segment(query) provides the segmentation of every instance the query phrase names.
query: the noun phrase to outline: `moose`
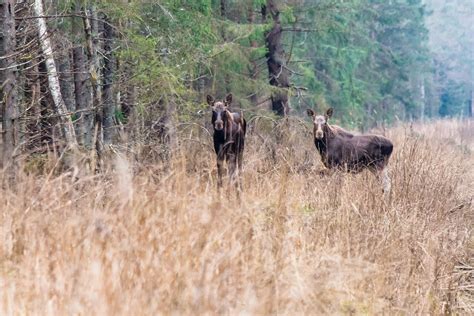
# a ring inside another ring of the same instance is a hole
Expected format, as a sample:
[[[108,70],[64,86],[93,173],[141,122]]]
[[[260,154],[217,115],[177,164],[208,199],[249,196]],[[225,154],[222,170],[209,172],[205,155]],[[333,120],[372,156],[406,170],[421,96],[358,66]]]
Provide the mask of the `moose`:
[[[383,188],[384,193],[389,193],[391,184],[387,168],[388,162],[393,150],[393,145],[391,141],[383,136],[375,135],[355,135],[338,126],[327,124],[333,113],[333,109],[329,108],[324,115],[318,115],[311,109],[307,109],[307,114],[312,118],[314,142],[317,150],[320,154],[322,162],[327,169],[338,169],[353,173],[358,173],[367,168],[378,177],[382,176]]]
[[[228,170],[229,182],[235,184],[237,189],[237,195],[241,190],[241,185],[239,175],[242,169],[243,154],[246,131],[246,121],[243,116],[243,113],[231,112],[229,108],[232,102],[232,94],[228,94],[224,100],[216,100],[212,95],[207,95],[207,103],[212,107],[212,123],[214,131],[213,137],[215,153],[217,154],[218,189],[222,188],[222,180],[224,169],[224,160],[226,161]]]

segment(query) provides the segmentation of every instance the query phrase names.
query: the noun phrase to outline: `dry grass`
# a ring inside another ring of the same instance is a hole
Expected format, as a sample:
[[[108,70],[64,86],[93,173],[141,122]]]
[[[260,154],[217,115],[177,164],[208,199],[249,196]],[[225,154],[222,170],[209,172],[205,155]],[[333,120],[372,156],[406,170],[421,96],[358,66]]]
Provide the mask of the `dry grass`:
[[[70,173],[55,174],[54,163],[43,167],[51,172],[41,176],[22,175],[16,188],[2,190],[0,194],[1,216],[0,235],[3,243],[0,249],[0,315],[47,314],[115,315],[184,314],[409,314],[473,313],[473,241],[472,237],[474,182],[474,121],[441,121],[423,125],[403,126],[389,130],[387,134],[395,142],[395,150],[391,160],[392,190],[390,197],[383,200],[380,186],[369,173],[321,178],[317,171],[321,166],[308,130],[295,122],[287,129],[283,127],[266,140],[269,128],[262,120],[249,136],[245,156],[244,197],[239,205],[233,195],[220,198],[215,192],[214,155],[206,146],[211,143],[208,136],[183,131],[182,144],[171,165],[137,163],[124,156],[116,156],[111,170],[100,176],[83,176],[74,181]]]

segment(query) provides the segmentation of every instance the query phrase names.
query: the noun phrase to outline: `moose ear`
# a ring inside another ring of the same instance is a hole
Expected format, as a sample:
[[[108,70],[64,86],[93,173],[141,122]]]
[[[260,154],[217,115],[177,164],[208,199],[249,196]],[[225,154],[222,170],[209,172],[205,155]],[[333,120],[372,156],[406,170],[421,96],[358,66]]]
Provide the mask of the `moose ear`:
[[[213,96],[209,95],[207,95],[207,103],[212,106],[214,102],[214,100]]]
[[[232,93],[230,93],[226,96],[225,101],[226,103],[230,105],[232,101],[232,97],[233,99]]]
[[[331,116],[332,118],[333,112],[333,108],[329,108],[326,113],[326,117],[328,120]]]
[[[315,115],[315,112],[311,109],[308,108],[307,111],[307,115],[311,117]]]

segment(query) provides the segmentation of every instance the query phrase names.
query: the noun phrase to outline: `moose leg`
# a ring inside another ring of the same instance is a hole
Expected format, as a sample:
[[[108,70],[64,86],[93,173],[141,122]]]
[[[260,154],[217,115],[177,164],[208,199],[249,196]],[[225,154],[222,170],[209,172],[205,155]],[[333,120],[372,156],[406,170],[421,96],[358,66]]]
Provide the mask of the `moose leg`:
[[[230,154],[227,161],[228,162],[229,174],[229,187],[235,188],[236,196],[238,201],[240,202],[240,186],[239,177],[238,158],[238,154]]]
[[[217,175],[218,173],[217,186],[217,187],[219,191],[222,186],[222,180],[224,169],[224,165],[223,167],[224,161],[224,160],[222,156],[220,154],[217,158]]]
[[[234,154],[229,154],[227,158],[227,163],[229,171],[228,170],[229,176],[229,185],[231,185],[235,183],[236,175],[236,155]]]
[[[241,191],[242,191],[242,172],[243,156],[243,152],[240,152],[237,157],[238,171],[238,176],[237,174],[238,180],[238,190]]]
[[[236,196],[239,203],[241,202],[241,196],[242,186],[241,179],[242,159],[242,155],[243,154],[239,153],[234,156],[234,161],[233,165],[234,165],[233,177],[233,181],[235,186],[236,192]]]

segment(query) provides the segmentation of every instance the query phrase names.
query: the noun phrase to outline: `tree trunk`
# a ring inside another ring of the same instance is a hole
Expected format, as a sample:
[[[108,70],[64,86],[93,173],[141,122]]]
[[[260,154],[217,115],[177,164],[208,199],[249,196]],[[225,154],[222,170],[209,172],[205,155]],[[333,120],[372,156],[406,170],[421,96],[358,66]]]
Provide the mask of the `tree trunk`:
[[[54,108],[58,115],[61,123],[65,139],[69,147],[75,151],[78,147],[72,122],[69,115],[61,93],[56,65],[54,60],[50,41],[45,19],[40,17],[44,16],[44,12],[42,0],[35,0],[34,5],[34,11],[38,18],[36,19],[38,28],[38,37],[48,73],[48,79],[49,87],[53,100]]]
[[[257,62],[254,57],[252,57],[253,59],[250,63],[250,77],[253,81],[257,79],[258,71],[258,67]],[[253,0],[250,0],[248,4],[248,23],[252,26],[255,22],[255,16],[254,9]],[[250,40],[250,46],[252,49],[252,51],[255,51],[258,46],[258,44],[256,40],[252,38]],[[255,92],[250,96],[250,101],[254,104],[258,103],[258,99],[257,92]]]
[[[3,167],[6,171],[7,179],[11,179],[14,175],[16,166],[14,156],[18,138],[18,93],[16,84],[17,80],[16,65],[16,60],[14,55],[16,44],[15,15],[15,0],[5,0],[0,7],[2,20],[1,55],[1,68],[5,68],[1,72],[1,85],[3,93],[1,96],[2,106],[2,125],[3,155],[2,159]]]
[[[221,17],[225,18],[226,16],[226,5],[225,0],[220,0],[220,9]]]
[[[75,16],[72,20],[72,30],[74,47],[72,48],[73,62],[74,84],[76,114],[74,118],[76,122],[76,132],[79,144],[89,147],[91,143],[92,135],[92,129],[90,110],[91,93],[88,84],[88,71],[87,66],[88,62],[84,51],[83,40],[83,26],[82,19]],[[75,14],[80,15],[84,13],[81,7],[81,0],[76,0],[75,7]]]
[[[119,91],[123,91],[123,101],[120,102],[120,110],[122,117],[123,123],[129,125],[129,120],[132,110],[135,106],[136,100],[136,87],[132,81],[133,74],[133,70],[132,61],[129,57],[119,64],[123,64],[123,69],[122,73],[125,79],[119,80],[124,83]],[[130,19],[126,19],[125,26],[127,29],[131,27]],[[131,4],[131,0],[124,0],[126,4]]]
[[[275,92],[273,92],[271,97],[272,105],[272,109],[278,116],[286,116],[289,112],[288,88],[290,87],[289,78],[289,72],[286,66],[286,59],[281,40],[282,40],[282,30],[280,18],[280,13],[274,0],[267,0],[266,7],[262,11],[270,14],[273,20],[273,26],[265,35],[265,42],[268,51],[266,55],[269,74],[269,81],[271,85],[280,88]]]
[[[72,68],[72,57],[70,53],[70,42],[65,40],[54,44],[53,50],[55,50],[56,61],[58,69],[58,73],[61,93],[68,112],[75,112],[74,95],[74,88],[73,75],[71,70]],[[51,4],[46,9],[45,15],[62,15],[61,4],[62,0],[50,0]],[[50,19],[49,22],[53,29],[62,33],[64,22],[60,19]]]
[[[421,108],[420,113],[421,111],[420,119],[423,123],[425,119],[426,106],[425,108],[426,102],[426,97],[425,84],[423,76],[422,75],[420,82],[420,96]]]
[[[230,82],[231,80],[228,72],[223,72],[224,91],[227,93],[231,92],[230,89]],[[226,0],[220,0],[220,13],[222,20],[225,20],[227,15],[226,8]],[[222,27],[221,30],[221,35],[225,43],[229,40],[228,39],[227,33],[224,27]]]
[[[101,79],[102,59],[99,53],[102,49],[101,45],[104,42],[98,39],[103,38],[104,26],[103,17],[99,17],[94,5],[90,5],[86,12],[87,16],[83,21],[84,23],[84,30],[86,38],[87,52],[89,59],[90,78],[92,89],[92,102],[94,117],[93,121],[94,133],[94,139],[93,141],[96,154],[96,162],[95,169],[99,170],[101,165],[103,144],[103,135],[102,122],[103,118],[102,111],[102,77]]]
[[[109,145],[112,144],[115,133],[114,123],[114,119],[116,107],[113,90],[113,86],[116,68],[116,60],[114,54],[115,30],[108,22],[106,16],[104,27],[104,50],[103,89],[102,93],[103,103],[103,118],[102,122],[103,126],[103,139],[105,145]]]
[[[60,82],[61,90],[66,107],[69,112],[75,112],[75,105],[73,89],[72,88],[74,84],[73,81],[73,77],[71,73],[72,66],[71,63],[71,59],[68,48],[65,52],[58,57],[58,62],[59,78]]]
[[[132,77],[132,70],[129,62],[123,61],[126,63],[124,67],[124,77],[125,75],[124,94],[123,100],[121,103],[121,115],[122,113],[124,123],[128,123],[131,112],[135,105],[136,101],[136,87],[129,81]]]
[[[176,124],[175,119],[176,107],[174,101],[167,98],[163,101],[165,102],[164,107],[165,105],[164,124],[165,129],[164,134],[164,142],[166,145],[166,151],[165,155],[166,159],[170,159],[177,146]]]
[[[86,63],[87,63],[82,46],[77,46],[73,48],[73,61],[74,83],[75,104],[76,112],[74,116],[76,134],[77,134],[79,144],[87,146],[90,142],[87,136],[88,134],[87,123],[85,118],[87,115],[86,111],[89,107],[89,94],[87,90],[87,82]]]
[[[33,67],[29,67],[25,74],[25,84],[24,88],[25,92],[25,98],[30,101],[25,112],[25,116],[29,118],[25,123],[26,124],[25,147],[28,152],[36,152],[43,144],[42,140],[41,117],[41,93],[40,74],[38,62],[38,58],[33,58],[32,61]]]
[[[92,88],[93,102],[93,108],[97,111],[102,101],[102,91],[101,87],[102,83],[100,73],[102,63],[99,54],[101,42],[99,39],[103,36],[103,22],[99,20],[97,13],[94,7],[92,5],[87,11],[87,18],[83,19],[85,36],[86,36],[87,52],[90,63],[89,65],[90,71],[90,79]]]

